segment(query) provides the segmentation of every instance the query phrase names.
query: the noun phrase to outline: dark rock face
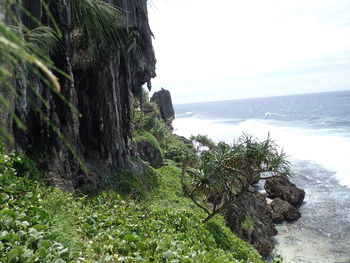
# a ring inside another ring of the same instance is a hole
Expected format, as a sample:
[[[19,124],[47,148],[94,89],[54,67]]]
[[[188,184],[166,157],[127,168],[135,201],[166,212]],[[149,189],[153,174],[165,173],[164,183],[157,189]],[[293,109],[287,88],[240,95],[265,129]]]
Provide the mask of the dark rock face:
[[[273,198],[277,198],[277,197],[288,202],[289,203],[293,205],[297,205],[302,203],[305,196],[305,192],[304,190],[299,188],[294,184],[290,182],[287,176],[283,175],[275,177],[266,180],[265,185],[265,189],[269,197]]]
[[[150,142],[144,141],[138,141],[136,144],[136,145],[135,149],[141,159],[150,163],[153,167],[158,168],[159,168],[163,165],[163,161],[162,159],[160,150],[154,147]]]
[[[17,147],[26,152],[39,152],[43,170],[46,171],[47,177],[67,190],[73,190],[78,181],[84,174],[77,162],[78,158],[87,163],[96,162],[113,167],[125,169],[132,168],[129,158],[131,151],[132,117],[132,96],[140,93],[144,83],[148,83],[150,89],[150,79],[155,76],[155,59],[151,40],[152,34],[148,23],[147,0],[110,0],[106,1],[124,10],[127,18],[125,30],[134,33],[139,36],[138,41],[125,52],[111,46],[111,55],[93,63],[89,60],[73,58],[76,48],[74,38],[74,31],[76,27],[72,18],[71,0],[56,0],[47,2],[53,16],[62,34],[61,49],[56,56],[52,58],[56,66],[65,72],[70,78],[60,76],[61,94],[68,100],[72,107],[63,102],[57,95],[47,88],[34,76],[28,76],[36,85],[37,91],[51,108],[47,109],[39,102],[33,106],[27,101],[33,98],[31,90],[25,82],[19,89],[22,96],[13,102],[14,110],[21,118],[28,128],[25,132],[18,130],[7,115],[2,116],[8,132],[14,136]],[[29,6],[33,16],[44,24],[50,23],[44,15],[40,0],[27,0],[23,3]],[[34,106],[40,108],[60,133],[54,132],[52,127],[40,117],[38,111],[34,110]],[[33,25],[24,17],[23,23],[30,27]],[[141,56],[139,50],[143,50]],[[63,136],[66,142],[62,141]]]
[[[294,221],[300,218],[301,216],[300,212],[293,206],[289,203],[279,198],[276,198],[272,201],[271,206],[273,210],[275,214],[276,213],[279,218],[278,220],[280,220],[280,216],[279,215],[283,216],[284,219],[288,221]],[[277,220],[276,217],[275,220]]]
[[[155,102],[157,105],[159,109],[161,114],[161,118],[165,120],[172,119],[175,117],[175,114],[172,102],[170,93],[169,91],[162,88],[160,91],[154,93],[151,99],[151,102]]]
[[[239,198],[235,204],[228,208],[224,215],[228,226],[236,235],[250,243],[255,247],[262,256],[268,256],[272,252],[274,245],[272,237],[276,235],[277,231],[272,221],[271,210],[267,204],[264,196],[262,196],[256,189],[251,189],[251,191],[244,194]],[[247,231],[242,228],[242,224],[247,218],[251,218],[255,222],[252,231]]]
[[[283,214],[277,213],[271,208],[272,217],[273,223],[278,224],[279,224],[285,221],[285,218],[281,215]]]

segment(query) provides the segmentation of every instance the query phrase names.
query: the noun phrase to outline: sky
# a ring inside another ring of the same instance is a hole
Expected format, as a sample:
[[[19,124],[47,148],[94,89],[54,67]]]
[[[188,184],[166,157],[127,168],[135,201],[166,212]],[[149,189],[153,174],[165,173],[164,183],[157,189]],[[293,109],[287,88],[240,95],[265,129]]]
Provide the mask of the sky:
[[[350,0],[186,0],[149,0],[149,13],[150,25],[155,37],[153,42],[157,60],[157,76],[153,81],[153,91],[158,91],[161,87],[170,90],[174,104],[284,95],[342,90],[350,90]]]

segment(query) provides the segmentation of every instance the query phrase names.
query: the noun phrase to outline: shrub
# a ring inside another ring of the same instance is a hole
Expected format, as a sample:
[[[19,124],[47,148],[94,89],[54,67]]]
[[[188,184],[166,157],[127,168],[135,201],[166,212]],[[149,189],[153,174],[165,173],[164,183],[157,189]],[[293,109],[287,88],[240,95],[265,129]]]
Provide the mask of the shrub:
[[[135,142],[136,143],[141,141],[145,141],[149,143],[156,149],[160,150],[160,146],[157,139],[149,132],[145,131],[141,131],[137,130],[138,131],[135,131],[133,135],[133,139]]]
[[[231,146],[225,143],[220,143],[212,149],[200,152],[200,161],[197,169],[188,170],[191,177],[191,183],[185,187],[189,190],[189,196],[195,204],[206,212],[207,216],[204,221],[209,220],[218,213],[224,210],[236,200],[240,196],[248,190],[249,186],[255,183],[266,176],[266,172],[270,176],[276,176],[289,173],[289,163],[286,159],[286,155],[282,151],[280,152],[277,145],[268,137],[265,141],[260,142],[255,138],[249,135],[244,134]],[[211,203],[209,209],[206,203]]]

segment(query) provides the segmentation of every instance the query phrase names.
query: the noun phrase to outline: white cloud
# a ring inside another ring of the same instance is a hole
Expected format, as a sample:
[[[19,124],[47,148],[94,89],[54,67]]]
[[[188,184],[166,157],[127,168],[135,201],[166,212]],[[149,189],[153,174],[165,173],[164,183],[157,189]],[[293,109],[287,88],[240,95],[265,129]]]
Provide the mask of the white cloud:
[[[276,95],[337,89],[346,87],[345,83],[340,84],[335,81],[322,82],[322,88],[315,72],[308,78],[304,73],[302,78],[295,72],[295,68],[305,68],[306,72],[326,64],[341,65],[349,65],[348,60],[344,60],[340,54],[350,54],[350,26],[346,20],[350,15],[350,2],[342,0],[247,0],[243,1],[233,0],[216,0],[215,2],[207,0],[152,0],[153,6],[150,10],[151,26],[156,38],[154,42],[157,59],[157,72],[158,78],[154,80],[154,88],[163,86],[171,91],[176,102],[237,98],[237,93],[242,97],[260,96],[261,90],[261,74],[284,72],[282,76],[265,77],[264,94]],[[342,75],[346,71],[333,68],[330,75],[350,82],[349,78]],[[270,88],[277,80],[280,81],[280,89]],[[297,84],[292,85],[294,79],[305,79]],[[183,92],[187,92],[190,98],[185,98]],[[319,77],[324,79],[324,73],[319,73]]]

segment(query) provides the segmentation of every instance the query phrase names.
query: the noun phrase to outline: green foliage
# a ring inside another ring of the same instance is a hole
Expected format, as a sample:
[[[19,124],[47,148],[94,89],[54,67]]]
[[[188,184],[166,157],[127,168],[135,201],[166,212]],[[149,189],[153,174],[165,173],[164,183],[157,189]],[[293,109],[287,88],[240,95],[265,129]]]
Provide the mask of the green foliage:
[[[57,135],[74,157],[84,171],[86,171],[85,165],[71,145],[64,136],[60,130],[52,121],[48,115],[50,111],[50,106],[46,98],[39,92],[40,88],[47,88],[61,100],[63,105],[67,106],[73,112],[79,116],[79,111],[60,93],[61,89],[58,77],[53,73],[56,72],[63,78],[70,79],[70,76],[55,67],[49,56],[55,52],[59,46],[59,42],[62,35],[58,28],[46,3],[41,0],[42,10],[47,20],[52,24],[52,28],[41,24],[29,11],[25,9],[19,1],[6,1],[4,4],[5,15],[15,24],[10,26],[0,20],[0,85],[2,89],[0,91],[0,112],[7,120],[7,115],[12,118],[18,128],[25,131],[27,128],[15,111],[12,105],[14,100],[20,98],[25,100],[47,126]],[[19,20],[13,10],[20,10],[37,24],[37,28],[30,30]],[[2,121],[0,123],[0,133],[8,142],[13,143],[14,139],[8,132]],[[21,89],[24,87],[30,89],[30,96],[26,97],[29,92]]]
[[[245,218],[243,222],[241,224],[241,228],[247,231],[251,231],[254,230],[254,222],[252,218],[248,217],[246,218]]]
[[[192,158],[196,158],[196,154],[194,148],[190,146],[179,140],[174,139],[174,141],[168,144],[165,150],[165,158],[173,160],[178,163],[182,164],[185,160],[188,160]]]
[[[77,197],[54,188],[18,176],[13,164],[21,161],[14,153],[6,154],[1,149],[0,154],[0,230],[0,262],[8,263],[13,262],[29,263],[36,262],[73,262],[77,263],[128,262],[192,262],[205,263],[240,262],[261,263],[260,257],[252,246],[234,236],[225,225],[223,218],[219,217],[203,225],[200,221],[204,213],[182,194],[180,179],[180,169],[173,167],[164,167],[157,170],[151,170],[150,175],[158,178],[159,187],[155,188],[153,195],[139,201],[126,197],[122,197],[113,190],[103,191],[98,195],[93,197]],[[116,175],[125,177],[124,185],[130,184],[132,189],[133,174],[127,173]]]
[[[95,182],[88,183],[79,189],[82,193],[91,196],[96,196],[105,191],[113,191],[117,193],[122,197],[126,199],[131,198],[137,200],[144,200],[149,199],[152,192],[158,185],[158,179],[157,175],[153,169],[149,167],[141,174],[125,170],[95,170],[93,171],[99,179]]]
[[[210,150],[200,152],[200,160],[197,169],[190,169],[191,183],[185,187],[190,191],[190,197],[195,204],[206,212],[208,215],[205,221],[210,219],[229,205],[235,202],[236,199],[248,190],[249,186],[255,183],[266,176],[277,176],[281,174],[289,174],[289,164],[283,151],[280,152],[277,145],[268,137],[266,140],[261,142],[252,136],[243,134],[232,146],[225,143],[220,143]],[[209,209],[206,203],[212,203]]]
[[[150,132],[137,130],[133,133],[133,139],[135,143],[142,141],[144,141],[148,142],[155,148],[160,150],[160,146],[157,140]]]
[[[27,46],[34,52],[38,54],[49,55],[54,55],[55,53],[58,49],[60,44],[60,40],[56,32],[51,27],[45,26],[41,26],[43,27],[38,27],[32,30],[25,33],[24,35],[25,39],[27,42]]]
[[[127,38],[126,31],[121,27],[125,27],[125,21],[121,12],[117,7],[102,0],[75,0],[71,2],[72,4],[72,11],[74,19],[78,26],[77,30],[81,30],[84,38],[83,42],[87,44],[87,48],[91,48],[90,56],[102,55],[116,48],[124,47]]]
[[[282,256],[280,255],[276,255],[278,256],[274,256],[272,263],[283,263],[284,261]]]
[[[55,213],[51,207],[54,203],[56,208],[72,198],[68,195],[63,195],[57,190],[50,188],[45,188],[34,182],[17,176],[17,171],[13,168],[16,163],[21,162],[20,158],[13,153],[5,154],[2,147],[0,150],[0,227],[1,231],[0,236],[0,262],[9,262],[68,262],[79,255],[79,246],[75,246],[75,242],[71,243],[63,239],[64,235],[69,235],[65,229],[57,225],[57,221],[62,225],[66,224],[69,229],[72,229],[68,222],[62,218],[58,220],[59,215]],[[61,207],[62,213],[68,207]],[[68,250],[67,246],[71,246],[71,250]]]

